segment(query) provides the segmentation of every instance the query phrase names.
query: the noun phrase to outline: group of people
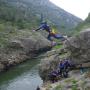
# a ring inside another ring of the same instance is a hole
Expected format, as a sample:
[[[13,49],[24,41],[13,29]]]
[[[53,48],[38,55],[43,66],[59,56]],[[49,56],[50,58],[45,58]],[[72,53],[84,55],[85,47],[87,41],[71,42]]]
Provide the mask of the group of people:
[[[49,33],[47,37],[48,40],[51,41],[51,45],[53,46],[57,44],[56,43],[53,39],[53,38],[60,39],[62,41],[63,41],[67,38],[62,35],[57,33],[53,30],[52,30],[48,24],[46,23],[48,22],[42,22],[38,29],[32,31],[45,30]]]
[[[49,74],[48,76],[49,80],[50,80],[54,83],[55,82],[61,77],[67,78],[68,77],[68,73],[71,67],[72,67],[72,62],[71,64],[70,60],[64,59],[66,60],[60,61],[60,62],[57,69],[56,70],[52,70]]]

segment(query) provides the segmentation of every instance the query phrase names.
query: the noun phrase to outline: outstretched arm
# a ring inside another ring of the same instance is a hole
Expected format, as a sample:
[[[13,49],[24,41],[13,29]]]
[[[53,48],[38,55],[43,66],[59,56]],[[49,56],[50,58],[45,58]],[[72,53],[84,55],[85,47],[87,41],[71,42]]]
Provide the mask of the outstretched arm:
[[[37,31],[43,28],[43,26],[40,26],[39,28],[34,31]]]

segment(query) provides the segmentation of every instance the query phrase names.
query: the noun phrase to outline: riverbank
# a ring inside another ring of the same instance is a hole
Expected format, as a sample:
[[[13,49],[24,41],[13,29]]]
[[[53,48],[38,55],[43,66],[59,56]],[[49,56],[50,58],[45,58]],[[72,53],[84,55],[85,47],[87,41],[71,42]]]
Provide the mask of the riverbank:
[[[81,70],[74,70],[76,71],[72,71],[69,73],[69,77],[67,78],[63,78],[57,82],[54,83],[48,82],[41,87],[41,90],[90,90],[90,77],[88,76],[87,76],[90,72],[89,73],[87,72],[81,74],[80,71]]]
[[[1,73],[0,74],[0,90],[36,90],[37,86],[41,86],[43,82],[39,75],[38,70],[38,66],[40,62],[40,58],[36,59],[29,60],[18,65],[9,69],[7,72]]]

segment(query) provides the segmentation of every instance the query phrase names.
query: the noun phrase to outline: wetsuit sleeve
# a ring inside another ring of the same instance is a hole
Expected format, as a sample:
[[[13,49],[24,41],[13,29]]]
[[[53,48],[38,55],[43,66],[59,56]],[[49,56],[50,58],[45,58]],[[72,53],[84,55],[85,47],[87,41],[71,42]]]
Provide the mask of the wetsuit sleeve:
[[[34,30],[37,31],[41,29],[43,29],[43,28],[42,24],[38,29]]]

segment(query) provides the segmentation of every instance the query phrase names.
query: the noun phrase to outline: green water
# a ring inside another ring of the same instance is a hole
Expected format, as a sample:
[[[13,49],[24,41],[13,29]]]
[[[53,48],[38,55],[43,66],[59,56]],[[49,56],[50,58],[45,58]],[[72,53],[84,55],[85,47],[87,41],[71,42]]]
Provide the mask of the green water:
[[[28,61],[23,63],[20,65],[14,67],[6,72],[0,74],[0,90],[36,90],[36,88],[39,84],[39,87],[43,82],[39,76],[38,71],[38,65],[40,61],[41,60],[31,60],[33,61]]]

